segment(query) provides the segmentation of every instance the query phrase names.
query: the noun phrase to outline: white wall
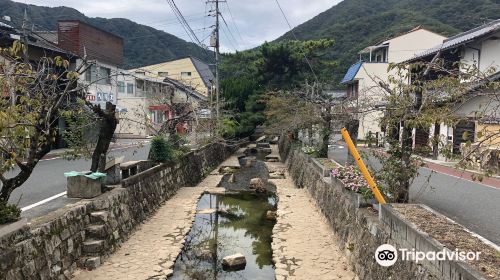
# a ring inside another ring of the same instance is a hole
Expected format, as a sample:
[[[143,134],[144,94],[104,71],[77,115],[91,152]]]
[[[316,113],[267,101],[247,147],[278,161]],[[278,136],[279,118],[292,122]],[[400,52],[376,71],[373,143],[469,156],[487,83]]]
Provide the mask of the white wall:
[[[389,40],[389,47],[388,62],[393,63],[398,63],[414,57],[416,54],[443,43],[443,40],[447,38],[436,33],[423,29],[418,30],[414,31]]]
[[[82,74],[79,78],[81,84],[86,86],[88,92],[86,97],[88,101],[94,103],[98,103],[103,104],[107,101],[111,101],[113,104],[117,104],[118,91],[117,82],[120,81],[124,81],[128,78],[122,74],[120,74],[126,71],[124,70],[112,65],[98,61],[94,61],[97,68],[102,67],[107,68],[111,70],[110,79],[110,83],[106,84],[98,81],[90,83],[86,81],[86,73]],[[80,58],[77,62],[77,67],[79,67],[83,62]],[[87,71],[91,71],[89,67]]]
[[[359,122],[358,139],[365,139],[365,136],[371,131],[372,133],[381,132],[380,125],[380,121],[383,116],[383,111],[379,108],[375,108],[376,106],[381,104],[386,98],[387,94],[378,84],[379,80],[386,82],[389,75],[387,71],[388,63],[363,63],[355,78],[359,83],[359,94],[356,106],[359,112],[358,116]]]
[[[489,39],[482,43],[480,59],[480,70],[485,72],[488,68],[492,67],[496,67],[496,72],[500,71],[500,39],[493,40]],[[500,32],[496,34],[500,37]]]

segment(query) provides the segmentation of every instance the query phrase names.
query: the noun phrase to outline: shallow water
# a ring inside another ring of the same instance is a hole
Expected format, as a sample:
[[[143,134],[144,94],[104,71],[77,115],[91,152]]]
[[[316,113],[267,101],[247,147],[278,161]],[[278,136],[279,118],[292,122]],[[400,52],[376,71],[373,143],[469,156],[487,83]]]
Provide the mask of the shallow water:
[[[266,211],[276,209],[276,199],[274,194],[257,194],[249,192],[244,192],[236,194],[216,195],[206,194],[201,197],[197,207],[198,212],[195,217],[195,221],[186,241],[186,245],[176,261],[173,276],[167,279],[251,279],[255,280],[264,279],[275,279],[274,267],[272,263],[271,235],[274,222],[266,219]],[[239,271],[225,271],[222,267],[222,260],[225,256],[242,253],[246,258],[247,263],[244,269]]]

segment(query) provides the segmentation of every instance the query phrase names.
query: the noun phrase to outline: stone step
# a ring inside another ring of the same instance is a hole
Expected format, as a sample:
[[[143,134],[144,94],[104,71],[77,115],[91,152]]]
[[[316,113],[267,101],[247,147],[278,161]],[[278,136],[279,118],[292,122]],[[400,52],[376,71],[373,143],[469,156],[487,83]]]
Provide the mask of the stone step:
[[[260,148],[270,148],[270,144],[266,142],[260,142],[262,143],[257,143],[257,147]]]
[[[103,252],[106,244],[104,240],[87,240],[83,242],[82,250],[84,254],[94,254]]]
[[[107,223],[109,214],[105,211],[98,211],[90,214],[90,220],[92,224],[103,224]]]
[[[91,225],[86,228],[86,236],[90,237],[91,238],[102,239],[106,238],[108,234],[107,233],[106,226],[104,225]]]
[[[101,257],[97,256],[95,257],[84,257],[80,258],[80,262],[79,262],[84,268],[91,269],[89,270],[95,269],[101,265]]]
[[[268,155],[265,157],[265,161],[270,162],[279,162],[279,155],[271,154],[272,155]]]

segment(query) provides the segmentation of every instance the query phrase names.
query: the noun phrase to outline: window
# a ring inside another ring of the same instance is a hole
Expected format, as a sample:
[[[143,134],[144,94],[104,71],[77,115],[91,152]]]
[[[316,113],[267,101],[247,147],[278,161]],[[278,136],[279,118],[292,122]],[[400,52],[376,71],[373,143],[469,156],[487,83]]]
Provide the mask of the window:
[[[181,72],[181,78],[184,78],[191,77],[191,72]]]
[[[168,72],[158,72],[158,76],[161,77],[168,77]]]
[[[134,94],[134,84],[132,83],[127,83],[127,94]]]
[[[143,80],[136,80],[136,88],[140,90],[144,90],[144,84],[145,84]]]
[[[356,99],[358,98],[359,88],[359,81],[358,83],[357,81],[353,83],[348,85],[347,92],[347,98],[351,100]]]
[[[124,93],[125,91],[125,83],[121,81],[119,81],[117,82],[118,92],[120,93]]]
[[[94,65],[92,65],[86,70],[85,75],[85,80],[90,83],[91,82],[95,82],[97,79],[97,67]]]
[[[111,71],[109,68],[103,67],[99,67],[99,79],[98,83],[100,84],[104,84],[108,85],[111,84]]]
[[[145,72],[143,71],[136,71],[135,73],[139,75],[145,75]]]

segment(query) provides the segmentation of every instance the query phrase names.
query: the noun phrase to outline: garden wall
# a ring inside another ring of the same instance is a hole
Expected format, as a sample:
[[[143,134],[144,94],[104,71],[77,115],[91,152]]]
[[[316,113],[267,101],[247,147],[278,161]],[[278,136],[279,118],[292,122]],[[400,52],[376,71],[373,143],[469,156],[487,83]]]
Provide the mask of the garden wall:
[[[220,144],[211,144],[188,154],[175,164],[165,164],[157,166],[123,180],[122,185],[94,199],[81,201],[37,219],[27,226],[23,221],[0,228],[0,279],[69,279],[77,264],[89,267],[98,266],[103,259],[115,250],[130,235],[134,228],[148,217],[180,188],[194,186],[235,151],[238,147],[230,147]]]
[[[416,263],[407,261],[397,261],[395,265],[387,268],[377,264],[374,257],[377,247],[383,244],[390,244],[398,248],[414,248],[418,251],[440,251],[445,247],[424,233],[420,231],[411,223],[398,216],[389,204],[382,206],[380,214],[371,208],[358,208],[356,199],[349,195],[339,181],[321,175],[311,162],[310,157],[301,152],[298,146],[287,137],[280,137],[279,146],[280,158],[285,159],[290,176],[298,187],[307,189],[339,238],[341,248],[345,250],[351,266],[360,279],[378,279],[382,280],[391,279],[444,279],[448,280],[485,279],[475,270],[465,263],[445,261]]]

